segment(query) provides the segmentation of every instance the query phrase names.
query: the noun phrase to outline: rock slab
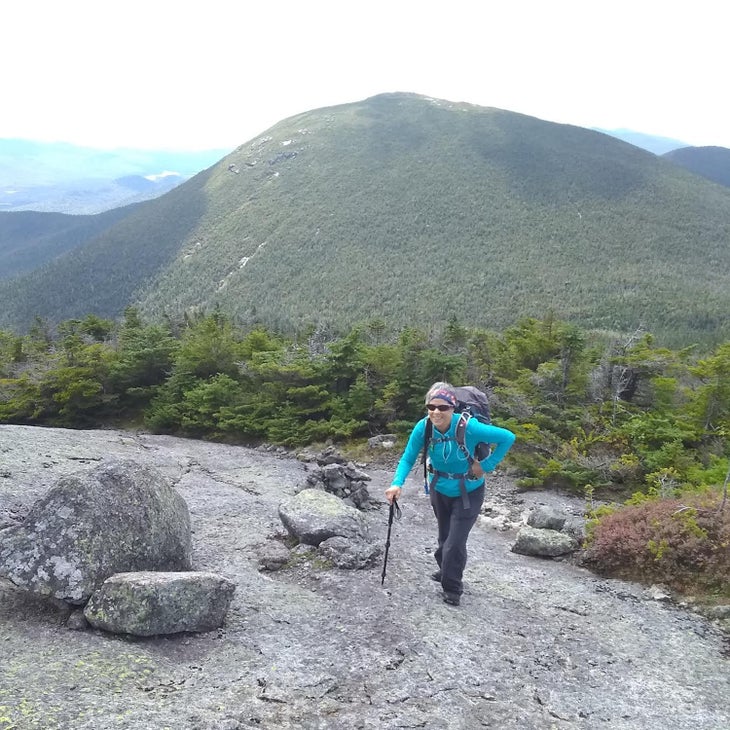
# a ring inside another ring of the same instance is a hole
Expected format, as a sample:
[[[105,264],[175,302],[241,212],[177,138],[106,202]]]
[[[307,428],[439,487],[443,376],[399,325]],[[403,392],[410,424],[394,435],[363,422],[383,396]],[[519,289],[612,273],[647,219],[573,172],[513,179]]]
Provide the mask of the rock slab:
[[[145,571],[117,574],[108,578],[92,596],[84,610],[84,616],[92,626],[109,632],[146,637],[187,632],[201,632],[214,630],[222,626],[235,590],[235,584],[223,576],[208,572],[159,572]]]
[[[279,514],[281,520],[288,532],[302,543],[317,546],[323,541],[333,537],[343,537],[353,539],[363,539],[367,533],[364,518],[358,510],[343,503],[344,502],[332,494],[316,489],[305,489],[290,500],[280,505]]]

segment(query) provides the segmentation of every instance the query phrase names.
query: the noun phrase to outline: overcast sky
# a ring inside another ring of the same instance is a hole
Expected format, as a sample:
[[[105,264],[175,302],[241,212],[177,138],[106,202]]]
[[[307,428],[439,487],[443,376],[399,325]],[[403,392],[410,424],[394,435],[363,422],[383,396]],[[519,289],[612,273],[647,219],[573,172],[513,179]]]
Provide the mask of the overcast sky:
[[[668,3],[664,0],[480,0],[262,0],[64,0],[24,0],[3,4],[0,61],[2,65],[0,136],[72,143],[103,148],[128,147],[163,149],[233,149],[286,117],[320,107],[356,101],[379,93],[401,91],[516,111],[548,120],[607,129],[623,128],[693,144],[730,147],[726,10],[719,0]]]

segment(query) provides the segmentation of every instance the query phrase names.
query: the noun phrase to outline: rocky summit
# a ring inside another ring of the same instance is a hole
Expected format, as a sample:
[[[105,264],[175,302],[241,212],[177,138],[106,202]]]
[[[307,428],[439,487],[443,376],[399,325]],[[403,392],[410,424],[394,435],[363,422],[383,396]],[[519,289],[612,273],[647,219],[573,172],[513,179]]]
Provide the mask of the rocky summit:
[[[10,580],[0,583],[0,726],[19,728],[240,730],[252,728],[389,728],[536,730],[660,730],[726,730],[730,725],[730,677],[727,640],[719,622],[674,602],[662,589],[598,577],[565,558],[534,557],[513,550],[520,529],[553,529],[526,523],[535,506],[575,517],[582,505],[553,493],[520,493],[505,475],[490,475],[488,503],[470,538],[465,593],[459,608],[443,603],[432,579],[435,522],[415,472],[401,499],[402,518],[393,522],[385,576],[381,551],[367,550],[379,560],[336,561],[349,550],[385,544],[389,512],[381,497],[392,473],[372,463],[357,466],[370,477],[368,507],[352,517],[353,503],[341,513],[359,527],[353,532],[335,527],[325,540],[299,541],[282,521],[329,506],[331,500],[301,497],[318,467],[281,450],[245,448],[141,433],[0,426],[0,548],[25,525],[59,480],[85,478],[110,464],[130,461],[161,474],[188,507],[192,540],[191,571],[222,577],[231,601],[220,629],[126,639],[72,620],[79,610],[66,600],[51,603]],[[138,592],[164,579],[141,575],[134,579]]]

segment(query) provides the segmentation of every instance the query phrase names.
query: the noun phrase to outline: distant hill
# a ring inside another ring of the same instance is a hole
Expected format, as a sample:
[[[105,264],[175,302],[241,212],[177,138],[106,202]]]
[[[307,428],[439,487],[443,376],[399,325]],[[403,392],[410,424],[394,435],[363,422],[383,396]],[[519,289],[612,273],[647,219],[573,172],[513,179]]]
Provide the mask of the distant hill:
[[[57,213],[22,212],[10,213],[0,213],[0,279],[7,279],[33,270],[77,247],[82,245],[134,211],[133,206],[118,208],[95,216],[75,216]]]
[[[707,179],[725,186],[730,187],[730,149],[716,146],[709,146],[705,147],[686,147],[669,152],[663,156],[674,163],[681,166],[690,171]]]
[[[168,174],[151,180],[141,176],[127,176],[114,180],[95,179],[77,180],[62,184],[13,189],[0,195],[0,211],[12,211],[63,212],[75,215],[90,215],[158,197],[188,179],[178,174]]]
[[[156,197],[218,161],[230,151],[221,149],[198,152],[166,152],[131,149],[101,150],[76,146],[64,143],[45,143],[14,139],[0,139],[0,212],[25,211],[60,212],[72,214],[92,214]]]
[[[687,146],[687,144],[679,140],[653,135],[626,129],[618,129],[610,130],[594,128],[596,131],[600,131],[658,155],[664,154],[672,150]]]
[[[464,323],[498,330],[524,316],[554,315],[585,327],[632,332],[640,324],[670,344],[730,339],[730,193],[660,157],[595,131],[548,122],[503,110],[451,103],[410,94],[385,94],[356,103],[311,111],[286,119],[233,151],[215,165],[158,198],[144,203],[81,245],[28,274],[0,282],[0,326],[22,328],[37,314],[54,321],[91,313],[116,318],[128,303],[137,303],[146,315],[179,317],[218,306],[242,323],[260,323],[294,333],[312,326],[338,328],[379,319],[393,330],[412,325],[438,330],[454,315]]]

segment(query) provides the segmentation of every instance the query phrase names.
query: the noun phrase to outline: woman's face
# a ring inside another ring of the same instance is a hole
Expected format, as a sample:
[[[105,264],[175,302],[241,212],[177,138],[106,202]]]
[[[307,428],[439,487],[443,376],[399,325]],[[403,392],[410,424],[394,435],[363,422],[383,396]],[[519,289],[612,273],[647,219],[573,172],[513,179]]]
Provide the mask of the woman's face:
[[[442,431],[446,431],[449,425],[450,425],[454,409],[447,401],[439,398],[432,398],[427,405],[428,416],[434,427]]]

